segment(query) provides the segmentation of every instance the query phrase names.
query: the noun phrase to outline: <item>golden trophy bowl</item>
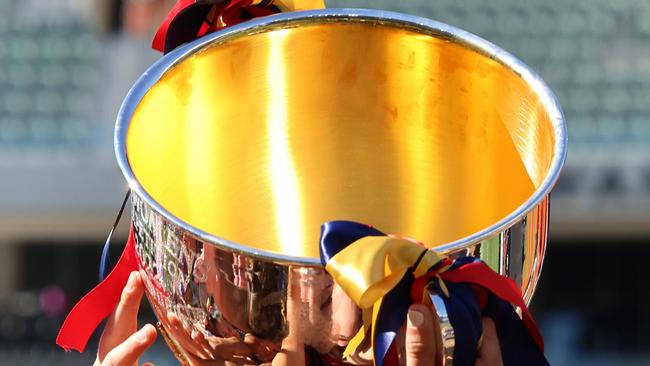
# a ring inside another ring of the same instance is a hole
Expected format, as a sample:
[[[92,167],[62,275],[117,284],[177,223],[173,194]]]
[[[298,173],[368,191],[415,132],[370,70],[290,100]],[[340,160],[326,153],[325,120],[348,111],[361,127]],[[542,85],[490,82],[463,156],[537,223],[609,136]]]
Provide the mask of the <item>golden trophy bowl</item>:
[[[541,271],[547,238],[550,193],[566,156],[566,127],[559,105],[545,83],[525,65],[498,47],[465,31],[427,19],[383,11],[351,9],[329,9],[281,14],[260,18],[207,35],[162,57],[137,82],[123,103],[117,122],[115,144],[118,161],[132,191],[132,221],[149,300],[160,321],[168,343],[186,365],[207,365],[223,356],[219,347],[231,340],[254,336],[261,344],[254,358],[261,363],[270,360],[289,333],[300,334],[305,345],[328,358],[353,364],[365,363],[362,359],[342,359],[343,348],[360,327],[360,311],[338,290],[319,262],[318,244],[321,224],[331,220],[351,220],[372,225],[386,232],[416,238],[435,250],[450,256],[470,255],[483,259],[492,269],[515,280],[529,302]]]

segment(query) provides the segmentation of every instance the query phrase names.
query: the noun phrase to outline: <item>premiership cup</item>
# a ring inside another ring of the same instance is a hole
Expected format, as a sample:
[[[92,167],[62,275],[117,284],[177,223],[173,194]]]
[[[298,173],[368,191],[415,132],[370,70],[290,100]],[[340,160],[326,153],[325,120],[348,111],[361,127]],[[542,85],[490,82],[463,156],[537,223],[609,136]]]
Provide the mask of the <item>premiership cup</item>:
[[[332,363],[364,364],[370,362],[363,353],[343,358],[343,349],[361,326],[361,312],[327,274],[319,260],[318,244],[321,224],[331,220],[349,220],[370,224],[386,232],[415,238],[439,253],[454,257],[467,255],[480,258],[498,273],[513,278],[529,303],[539,278],[547,241],[550,192],[558,177],[566,155],[566,128],[560,107],[546,84],[522,62],[493,44],[460,29],[428,19],[384,11],[351,9],[330,9],[280,14],[252,20],[205,36],[165,55],[136,82],[120,108],[115,135],[115,150],[119,164],[132,192],[132,223],[147,296],[169,345],[183,364],[204,365],[236,355],[237,343],[245,339],[255,346],[255,362],[269,362],[289,336],[299,337],[312,354]],[[445,361],[450,364],[454,338],[448,331],[444,311],[432,297],[438,314]]]

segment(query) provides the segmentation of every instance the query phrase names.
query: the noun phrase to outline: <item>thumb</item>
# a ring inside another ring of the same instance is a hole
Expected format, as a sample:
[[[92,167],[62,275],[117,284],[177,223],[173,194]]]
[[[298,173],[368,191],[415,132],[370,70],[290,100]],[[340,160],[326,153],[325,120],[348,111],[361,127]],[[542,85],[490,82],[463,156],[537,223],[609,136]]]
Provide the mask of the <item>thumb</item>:
[[[415,366],[434,365],[436,358],[436,345],[434,331],[433,316],[431,310],[426,306],[419,304],[415,304],[410,307],[408,312],[405,343],[406,366]]]
[[[102,366],[124,366],[137,364],[137,359],[152,345],[156,338],[156,333],[155,328],[151,325],[147,324],[137,332],[133,334],[122,343],[108,352],[108,353],[101,363]]]

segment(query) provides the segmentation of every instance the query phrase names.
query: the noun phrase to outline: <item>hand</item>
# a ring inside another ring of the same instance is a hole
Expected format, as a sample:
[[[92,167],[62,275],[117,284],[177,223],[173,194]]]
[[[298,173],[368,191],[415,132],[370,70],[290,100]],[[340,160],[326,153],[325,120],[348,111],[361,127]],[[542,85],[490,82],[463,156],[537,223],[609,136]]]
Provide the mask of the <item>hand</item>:
[[[209,365],[211,366],[251,364],[251,358],[253,354],[253,349],[258,342],[250,338],[243,341],[236,337],[220,338],[222,337],[207,336],[196,330],[188,330],[175,313],[167,312],[167,319],[160,319],[169,335],[183,348],[185,357],[190,365]]]
[[[434,320],[431,309],[423,305],[412,305],[409,310],[407,318],[407,323],[405,341],[405,352],[406,366],[411,366],[438,365],[438,361],[434,360],[441,360],[440,352],[437,348],[436,335],[434,331]],[[478,355],[475,366],[503,366],[499,342],[496,332],[496,328],[493,320],[487,317],[483,317],[483,340],[481,346],[478,351]]]
[[[119,303],[109,318],[101,337],[98,351],[94,366],[137,366],[137,360],[154,342],[157,334],[155,328],[148,323],[137,332],[137,319],[139,307],[144,291],[142,276],[139,272],[132,272],[124,289]],[[233,365],[252,364],[248,356],[252,355],[252,349],[264,343],[254,340],[239,341],[233,338],[224,339],[213,337],[205,337],[197,332],[192,332],[191,337],[187,336],[185,328],[176,314],[168,313],[166,318],[162,316],[161,320],[168,332],[178,340],[192,339],[192,343],[182,343],[185,348],[195,352],[196,356],[185,355],[190,364],[194,365],[227,366]],[[150,363],[146,363],[142,366],[148,365],[154,366]]]
[[[140,274],[136,272],[132,272],[122,293],[120,301],[108,320],[100,340],[95,366],[129,366],[138,364],[137,360],[154,342],[157,334],[155,328],[148,323],[137,332],[137,316],[141,299],[144,292],[144,286]]]
[[[499,340],[496,331],[496,327],[493,320],[488,317],[483,317],[483,339],[481,347],[479,349],[479,353],[475,366],[503,366],[503,362],[500,347]]]

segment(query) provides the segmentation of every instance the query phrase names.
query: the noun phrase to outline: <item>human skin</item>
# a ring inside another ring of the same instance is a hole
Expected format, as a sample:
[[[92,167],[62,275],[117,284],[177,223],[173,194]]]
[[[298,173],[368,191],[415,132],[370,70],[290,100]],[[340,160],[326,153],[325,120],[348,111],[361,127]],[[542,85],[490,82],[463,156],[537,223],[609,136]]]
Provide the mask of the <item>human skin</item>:
[[[138,359],[154,342],[157,336],[156,329],[150,323],[137,330],[138,311],[144,290],[141,274],[136,271],[131,273],[120,300],[107,322],[101,338],[94,366],[138,366]],[[404,351],[400,361],[407,366],[437,366],[438,352],[435,345],[434,318],[430,309],[423,305],[417,304],[410,307],[404,333]],[[484,331],[482,344],[475,366],[496,366],[503,365],[495,325],[491,319],[484,317],[483,322]],[[290,331],[280,350],[272,361],[270,366],[288,366],[305,364],[304,345],[300,342],[301,336]],[[224,359],[215,359],[210,361],[209,366],[255,365],[247,356],[250,351],[245,341],[221,344],[218,354],[225,356]],[[287,302],[288,314],[292,314],[291,308],[300,297],[299,289],[293,289]],[[146,362],[143,366],[152,364]]]

